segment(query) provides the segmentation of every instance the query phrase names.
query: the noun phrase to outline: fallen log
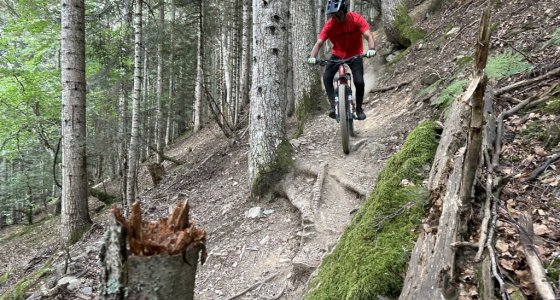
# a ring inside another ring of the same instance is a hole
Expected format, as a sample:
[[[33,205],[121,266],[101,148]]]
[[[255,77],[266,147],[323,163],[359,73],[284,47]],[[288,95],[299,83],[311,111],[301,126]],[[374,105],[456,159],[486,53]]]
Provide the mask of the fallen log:
[[[440,143],[438,147],[428,182],[428,188],[431,194],[432,209],[427,219],[433,223],[427,228],[437,228],[420,232],[418,240],[413,250],[399,300],[428,299],[457,299],[460,293],[460,287],[456,279],[456,271],[462,263],[463,255],[468,248],[451,246],[463,242],[462,237],[467,229],[467,222],[472,208],[471,201],[472,189],[479,166],[483,141],[483,133],[486,132],[483,112],[492,109],[484,106],[491,102],[483,99],[492,97],[492,91],[485,91],[487,81],[482,71],[487,59],[489,40],[489,26],[490,10],[488,5],[482,16],[476,59],[476,67],[470,84],[460,100],[455,101],[446,120]],[[472,105],[472,111],[468,105]]]
[[[99,295],[99,299],[193,299],[195,278],[198,260],[203,264],[206,258],[206,250],[205,246],[206,234],[204,230],[197,228],[188,219],[189,210],[187,200],[176,207],[168,218],[163,218],[157,221],[148,221],[142,220],[142,213],[138,202],[134,203],[130,217],[125,219],[118,208],[113,207],[113,213],[115,218],[105,234],[105,240],[100,252],[101,268]]]

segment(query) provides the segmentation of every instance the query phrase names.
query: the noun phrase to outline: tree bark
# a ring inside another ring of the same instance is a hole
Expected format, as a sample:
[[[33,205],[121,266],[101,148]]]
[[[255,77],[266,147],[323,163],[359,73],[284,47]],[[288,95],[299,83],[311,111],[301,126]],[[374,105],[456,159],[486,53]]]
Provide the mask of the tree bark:
[[[240,84],[240,107],[243,108],[249,103],[249,76],[250,60],[251,40],[250,36],[252,27],[250,10],[251,8],[251,0],[243,0],[242,26],[241,59]]]
[[[202,126],[202,111],[203,107],[202,102],[203,93],[204,75],[203,69],[204,59],[204,41],[203,37],[204,19],[204,0],[198,0],[197,4],[199,12],[198,19],[197,44],[197,65],[196,69],[195,90],[193,110],[194,132],[196,132],[200,130]]]
[[[291,33],[292,37],[292,59],[293,81],[293,91],[295,102],[294,104],[296,108],[300,105],[305,96],[310,97],[312,83],[320,83],[319,73],[306,63],[306,59],[316,40],[316,34],[313,29],[314,19],[309,17],[313,15],[314,7],[313,0],[293,0],[290,2],[291,8],[291,17],[292,29]]]
[[[157,153],[163,153],[164,141],[165,125],[163,107],[163,52],[164,14],[165,3],[163,0],[159,0],[158,7],[158,15],[157,30],[158,34],[157,51],[157,76],[156,99],[156,120],[155,124],[156,132],[155,136]],[[163,160],[161,155],[157,154],[157,162],[162,164]]]
[[[135,35],[134,58],[134,76],[132,102],[131,131],[131,136],[128,155],[128,163],[127,178],[128,180],[126,196],[126,202],[127,206],[131,206],[136,197],[136,192],[137,170],[140,141],[139,137],[140,125],[139,113],[140,107],[140,102],[142,78],[142,0],[135,0]]]
[[[72,244],[78,240],[86,228],[92,223],[89,215],[87,198],[88,192],[86,154],[86,92],[85,69],[85,6],[83,0],[62,0],[61,23],[61,70],[62,92],[62,200],[61,223],[61,236],[64,243]]]
[[[277,148],[285,137],[285,107],[286,91],[284,87],[284,80],[287,50],[285,44],[289,19],[287,15],[288,2],[280,0],[272,0],[265,3],[258,0],[253,1],[254,14],[253,43],[253,63],[250,116],[249,141],[250,145],[249,158],[249,171],[250,185],[253,186],[255,180],[270,168],[277,157]]]

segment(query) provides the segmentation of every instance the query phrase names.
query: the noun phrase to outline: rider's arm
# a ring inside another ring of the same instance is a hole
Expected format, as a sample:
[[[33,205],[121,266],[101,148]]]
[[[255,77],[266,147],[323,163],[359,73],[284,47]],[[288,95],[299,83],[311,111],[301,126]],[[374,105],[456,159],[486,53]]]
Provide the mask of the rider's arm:
[[[319,51],[323,45],[324,45],[325,41],[319,38],[313,47],[311,51],[310,57],[317,57]]]
[[[373,36],[370,31],[369,29],[363,32],[363,37],[367,40],[368,44],[368,49],[374,49],[375,47]]]

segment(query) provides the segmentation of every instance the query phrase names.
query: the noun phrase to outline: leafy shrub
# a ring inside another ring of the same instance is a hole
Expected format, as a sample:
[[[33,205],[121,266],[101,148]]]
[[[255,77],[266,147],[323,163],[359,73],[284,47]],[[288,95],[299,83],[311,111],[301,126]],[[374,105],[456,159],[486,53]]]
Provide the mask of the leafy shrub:
[[[518,53],[514,53],[510,51],[507,51],[503,53],[489,58],[486,68],[486,72],[489,78],[497,80],[505,78],[528,70],[532,68],[532,65],[527,62],[522,55]]]

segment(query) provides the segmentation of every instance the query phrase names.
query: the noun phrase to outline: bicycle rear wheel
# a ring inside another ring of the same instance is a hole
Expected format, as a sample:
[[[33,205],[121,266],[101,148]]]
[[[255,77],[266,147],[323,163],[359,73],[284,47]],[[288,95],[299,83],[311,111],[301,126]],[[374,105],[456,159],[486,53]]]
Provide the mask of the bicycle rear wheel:
[[[347,95],[346,96],[346,91],[347,85],[343,84],[338,87],[339,118],[340,118],[339,125],[340,123],[341,140],[343,151],[346,155],[350,152],[349,143],[349,138],[351,127],[350,129],[350,124],[348,120],[348,116],[346,104],[347,103],[346,99]]]

